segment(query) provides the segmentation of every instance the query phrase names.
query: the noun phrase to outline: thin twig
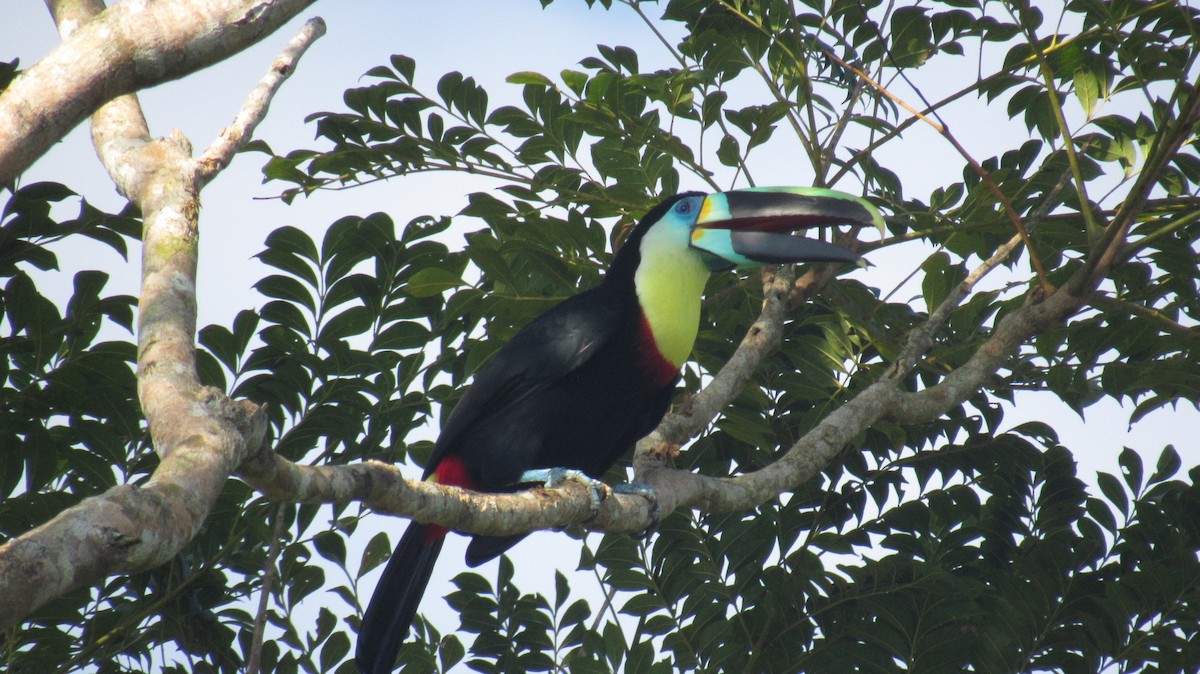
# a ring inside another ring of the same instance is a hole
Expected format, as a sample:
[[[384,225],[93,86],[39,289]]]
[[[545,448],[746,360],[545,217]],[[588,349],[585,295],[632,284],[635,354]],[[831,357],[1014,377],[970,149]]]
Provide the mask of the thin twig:
[[[1134,242],[1125,244],[1121,251],[1120,260],[1128,260],[1156,241],[1200,220],[1200,210],[1195,210],[1175,219],[1161,228],[1140,238]]]
[[[313,42],[325,34],[326,24],[319,16],[308,20],[300,31],[277,57],[266,74],[250,94],[231,124],[223,129],[219,135],[197,161],[201,183],[207,183],[229,164],[233,156],[253,138],[253,132],[266,115],[272,100],[284,82],[295,70],[297,63]]]
[[[1052,291],[1053,287],[1040,259],[1034,250],[1025,225],[1012,203],[999,187],[989,172],[974,159],[947,127],[912,107],[873,79],[862,70],[850,64],[822,45],[822,51],[838,63],[855,73],[858,77],[921,120],[928,124],[947,140],[966,161],[975,173],[981,178],[985,185],[1001,204],[1021,240],[1029,251],[1030,259],[1044,291],[1048,293]]]
[[[1031,27],[1026,33],[1027,40],[1031,47],[1050,101],[1050,106],[1063,143],[1063,147],[1074,178],[1075,187],[1089,242],[1097,240],[1103,231],[1092,212],[1092,207],[1082,169],[1071,132],[1063,111],[1063,106],[1054,82],[1054,76],[1043,50],[1038,47],[1040,41]],[[1010,15],[1020,25],[1025,25],[1015,14],[1015,10],[1009,5],[1008,10]]]
[[[1089,304],[1099,309],[1141,316],[1152,320],[1164,331],[1186,339],[1200,341],[1200,326],[1186,326],[1164,314],[1160,311],[1148,306],[1110,296],[1100,291],[1096,291],[1089,300]]]
[[[281,501],[276,510],[276,520],[265,564],[258,610],[256,614],[253,629],[251,647],[247,665],[246,674],[257,674],[261,668],[262,648],[269,603],[278,575],[277,560],[282,549],[283,533],[286,511],[290,504]]]

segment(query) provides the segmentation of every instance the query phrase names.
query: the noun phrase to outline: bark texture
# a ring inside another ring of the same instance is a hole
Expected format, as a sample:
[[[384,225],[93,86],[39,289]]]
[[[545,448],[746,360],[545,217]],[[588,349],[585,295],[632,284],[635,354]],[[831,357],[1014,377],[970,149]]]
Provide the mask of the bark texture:
[[[150,569],[170,559],[196,535],[228,479],[244,459],[261,446],[267,427],[266,414],[254,403],[230,400],[222,392],[201,386],[195,370],[196,277],[200,188],[250,139],[250,133],[265,114],[271,97],[305,48],[325,31],[323,21],[314,19],[280,57],[287,66],[274,65],[229,129],[199,161],[193,158],[190,143],[177,131],[167,138],[151,139],[136,95],[124,94],[100,106],[93,116],[93,141],[118,191],[143,213],[143,269],[138,321],[138,393],[161,464],[145,486],[123,485],[72,507],[45,524],[0,547],[0,627],[11,626],[50,599],[78,586],[93,584],[110,575]],[[80,69],[111,68],[133,88],[144,86],[145,74],[132,76],[121,68],[145,69],[147,64],[161,63],[154,77],[177,76],[235,53],[288,19],[308,2],[255,3],[239,2],[123,3],[107,11],[99,0],[63,0],[49,5],[64,40],[63,46],[22,78],[28,84],[66,67],[58,62],[97,41],[117,40],[108,53],[83,62]],[[56,96],[72,97],[72,108],[92,112],[97,91],[120,93],[120,88],[72,89],[87,83],[67,83],[38,103],[37,114],[9,119],[0,103],[0,166],[22,145],[2,136],[7,132],[22,134],[34,144],[69,129],[44,124],[55,115]],[[37,117],[41,126],[20,122]]]
[[[191,73],[238,53],[276,30],[316,0],[175,0],[126,2],[96,12],[91,2],[49,2],[61,32],[69,36],[57,48],[15,79],[0,97],[0,185],[9,184],[55,143],[109,100]]]

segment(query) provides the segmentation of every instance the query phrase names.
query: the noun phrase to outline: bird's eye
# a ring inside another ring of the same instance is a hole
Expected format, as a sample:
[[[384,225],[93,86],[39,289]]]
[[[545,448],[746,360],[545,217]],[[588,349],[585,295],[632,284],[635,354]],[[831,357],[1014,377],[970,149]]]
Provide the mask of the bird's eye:
[[[676,204],[675,209],[678,214],[683,215],[689,215],[693,209],[693,204],[691,199],[683,199]]]

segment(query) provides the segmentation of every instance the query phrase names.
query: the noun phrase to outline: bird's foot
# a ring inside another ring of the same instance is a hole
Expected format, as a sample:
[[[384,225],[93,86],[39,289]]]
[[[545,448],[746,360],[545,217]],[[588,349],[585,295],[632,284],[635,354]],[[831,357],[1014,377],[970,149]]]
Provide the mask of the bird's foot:
[[[591,519],[596,517],[600,511],[602,503],[613,490],[605,483],[589,476],[578,470],[569,468],[558,467],[554,468],[527,470],[521,475],[518,481],[520,483],[529,483],[542,482],[546,488],[555,488],[568,481],[573,481],[581,484],[589,489],[590,500],[592,511]]]
[[[654,488],[646,484],[637,482],[632,482],[613,486],[612,493],[635,495],[643,497],[649,502],[651,519],[650,523],[637,537],[646,538],[659,526],[661,519],[661,512],[657,492]]]

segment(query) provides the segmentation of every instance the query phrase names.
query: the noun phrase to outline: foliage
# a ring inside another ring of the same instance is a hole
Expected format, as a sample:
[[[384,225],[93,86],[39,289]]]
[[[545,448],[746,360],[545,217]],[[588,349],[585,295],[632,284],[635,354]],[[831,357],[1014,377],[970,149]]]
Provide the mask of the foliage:
[[[493,177],[497,190],[473,194],[458,220],[479,227],[459,252],[439,241],[451,218],[421,217],[400,227],[381,213],[339,219],[318,242],[296,228],[273,231],[258,258],[273,270],[256,285],[265,304],[199,334],[205,383],[270,406],[275,449],[288,458],[318,464],[381,457],[420,465],[432,447],[416,430],[452,406],[473,371],[530,318],[599,277],[623,229],[661,195],[699,185],[713,190],[775,177],[781,155],[804,181],[865,194],[892,214],[876,261],[914,238],[930,243],[918,270],[921,298],[898,303],[856,280],[839,278],[789,320],[787,338],[746,391],[681,457],[679,466],[718,477],[766,466],[826,414],[884,373],[909,333],[978,264],[1014,234],[1004,206],[967,160],[940,172],[916,163],[912,117],[856,71],[914,97],[945,78],[962,87],[938,101],[907,101],[942,115],[999,106],[1028,137],[978,164],[1031,227],[1033,248],[1007,259],[1011,283],[979,291],[957,310],[906,387],[929,387],[963,364],[1035,283],[1033,255],[1057,286],[1083,265],[1128,195],[1145,188],[1124,260],[1087,313],[1037,336],[984,390],[940,419],[920,424],[880,424],[813,480],[749,513],[676,513],[647,541],[608,536],[579,560],[615,594],[608,612],[557,576],[553,592],[524,592],[504,559],[494,579],[462,573],[449,600],[462,626],[423,623],[400,657],[416,671],[608,671],[1193,671],[1200,663],[1193,627],[1200,619],[1200,487],[1170,446],[1148,472],[1138,451],[1122,453],[1120,476],[1101,474],[1095,493],[1077,475],[1072,452],[1045,423],[1005,427],[1002,403],[1026,389],[1047,390],[1080,411],[1104,396],[1136,403],[1132,422],[1165,405],[1200,402],[1196,239],[1200,234],[1196,125],[1180,123],[1200,48],[1196,10],[1177,3],[1076,1],[1055,17],[1025,3],[723,2],[674,1],[613,7],[684,32],[684,40],[662,47],[673,66],[650,71],[644,54],[608,45],[557,75],[515,73],[520,103],[492,107],[484,86],[457,72],[426,85],[412,59],[398,54],[345,93],[346,110],[311,115],[323,148],[270,157],[264,174],[284,183],[284,198],[420,172],[456,171]],[[9,637],[4,661],[14,671],[235,671],[249,655],[256,597],[268,568],[280,575],[268,605],[263,671],[347,671],[361,578],[391,550],[381,533],[352,561],[345,541],[358,527],[358,508],[274,505],[232,482],[205,529],[170,566],[62,597]],[[137,218],[99,213],[83,203],[78,218],[56,220],[69,190],[44,183],[15,191],[0,223],[5,379],[0,533],[10,537],[112,484],[145,481],[155,464],[136,406],[132,340],[97,341],[105,322],[129,329],[133,298],[102,297],[105,275],[83,271],[64,312],[40,290],[33,270],[53,270],[55,240],[80,233],[124,252]],[[757,278],[713,278],[687,390],[724,363],[758,309]],[[1177,154],[1160,151],[1171,133],[1188,139]],[[913,172],[929,173],[933,185],[915,189]]]

